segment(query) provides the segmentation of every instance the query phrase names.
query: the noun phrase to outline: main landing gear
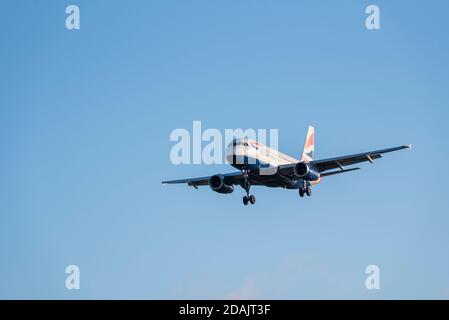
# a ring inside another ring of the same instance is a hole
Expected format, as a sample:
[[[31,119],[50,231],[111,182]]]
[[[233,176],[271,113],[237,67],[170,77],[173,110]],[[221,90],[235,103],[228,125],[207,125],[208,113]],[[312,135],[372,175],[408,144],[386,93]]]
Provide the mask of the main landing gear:
[[[307,187],[303,187],[299,188],[299,193],[300,197],[304,197],[305,194],[307,194],[307,196],[311,196],[312,194],[312,188],[309,186],[305,186]]]
[[[249,195],[250,187],[251,186],[248,177],[248,173],[246,172],[244,172],[244,182],[242,183],[242,187],[244,188],[246,192],[246,196],[243,197],[243,203],[245,206],[249,204],[247,203],[254,204],[255,204],[256,200],[255,196],[253,195]]]
[[[256,200],[255,196],[254,195],[250,195],[248,196],[244,196],[243,199],[243,204],[246,205],[249,203],[254,204],[255,204]]]

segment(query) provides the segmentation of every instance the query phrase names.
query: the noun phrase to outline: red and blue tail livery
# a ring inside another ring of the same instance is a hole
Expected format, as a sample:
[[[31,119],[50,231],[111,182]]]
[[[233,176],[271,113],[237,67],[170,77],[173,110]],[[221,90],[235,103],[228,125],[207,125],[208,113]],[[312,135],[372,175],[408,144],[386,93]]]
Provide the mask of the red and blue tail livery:
[[[314,127],[310,126],[309,126],[305,141],[301,158],[301,161],[308,162],[309,162],[313,161],[314,153]]]

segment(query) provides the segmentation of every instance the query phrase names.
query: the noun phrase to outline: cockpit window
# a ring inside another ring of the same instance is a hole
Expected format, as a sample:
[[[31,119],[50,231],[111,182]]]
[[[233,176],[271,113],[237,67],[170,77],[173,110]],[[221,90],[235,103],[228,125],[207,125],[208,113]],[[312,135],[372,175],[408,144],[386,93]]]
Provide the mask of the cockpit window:
[[[249,147],[249,144],[247,142],[237,141],[233,141],[232,145],[234,146],[238,146],[241,145],[247,147]]]

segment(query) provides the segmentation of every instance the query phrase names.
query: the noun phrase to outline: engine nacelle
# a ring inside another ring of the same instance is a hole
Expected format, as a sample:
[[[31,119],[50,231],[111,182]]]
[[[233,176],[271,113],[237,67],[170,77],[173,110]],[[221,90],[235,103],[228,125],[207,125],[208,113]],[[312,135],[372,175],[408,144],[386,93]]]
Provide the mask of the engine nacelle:
[[[224,194],[231,193],[234,191],[234,187],[231,183],[230,185],[226,184],[225,177],[222,175],[215,175],[210,177],[209,184],[210,187],[213,191]]]
[[[294,173],[295,177],[308,181],[314,181],[319,179],[320,178],[320,174],[314,170],[310,168],[309,164],[302,162],[298,162],[294,167]]]

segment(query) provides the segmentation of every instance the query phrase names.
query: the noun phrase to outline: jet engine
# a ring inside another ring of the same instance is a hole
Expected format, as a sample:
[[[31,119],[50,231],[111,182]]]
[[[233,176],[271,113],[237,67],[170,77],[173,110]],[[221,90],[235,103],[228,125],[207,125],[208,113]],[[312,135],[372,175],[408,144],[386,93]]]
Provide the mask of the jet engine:
[[[209,185],[212,190],[216,192],[225,194],[234,192],[234,186],[231,184],[227,184],[226,181],[225,176],[219,174],[217,175],[211,176],[209,181]]]
[[[316,171],[311,168],[307,163],[303,162],[298,162],[294,167],[294,175],[298,178],[308,181],[314,181],[319,179],[320,178],[320,174]]]

